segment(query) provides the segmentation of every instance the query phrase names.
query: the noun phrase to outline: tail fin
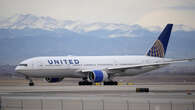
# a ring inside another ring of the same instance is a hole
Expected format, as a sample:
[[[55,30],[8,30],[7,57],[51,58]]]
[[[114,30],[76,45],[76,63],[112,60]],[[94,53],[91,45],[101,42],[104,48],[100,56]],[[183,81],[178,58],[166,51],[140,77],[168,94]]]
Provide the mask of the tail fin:
[[[146,55],[149,56],[155,57],[159,57],[163,58],[165,56],[167,47],[168,45],[169,40],[173,24],[167,24],[167,25],[164,29],[162,33],[160,35],[158,39],[156,40],[151,49],[150,48]]]

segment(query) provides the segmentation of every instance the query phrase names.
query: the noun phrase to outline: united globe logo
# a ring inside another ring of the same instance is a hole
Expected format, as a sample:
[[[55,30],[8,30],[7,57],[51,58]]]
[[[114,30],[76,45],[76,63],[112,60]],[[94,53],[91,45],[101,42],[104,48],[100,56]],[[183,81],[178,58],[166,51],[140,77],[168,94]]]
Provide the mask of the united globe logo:
[[[160,57],[164,57],[165,55],[163,45],[160,40],[157,40],[154,44],[153,46],[149,51],[147,55],[149,56]]]

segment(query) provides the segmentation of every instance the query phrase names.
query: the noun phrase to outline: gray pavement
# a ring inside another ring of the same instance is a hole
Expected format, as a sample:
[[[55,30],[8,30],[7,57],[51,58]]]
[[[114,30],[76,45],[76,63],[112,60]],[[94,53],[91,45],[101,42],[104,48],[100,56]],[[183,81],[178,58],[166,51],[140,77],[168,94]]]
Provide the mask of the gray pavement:
[[[70,92],[105,92],[114,92],[112,91],[119,92],[135,92],[136,88],[149,88],[151,92],[184,92],[189,90],[190,91],[194,92],[195,90],[195,85],[127,85],[109,86],[97,85],[99,86],[92,85],[94,86],[32,86],[34,87],[26,86],[0,86],[0,94],[2,93],[27,92],[60,92],[60,91],[65,93]]]
[[[175,85],[131,85],[109,86],[50,86],[36,86],[32,87],[26,86],[0,86],[0,91],[1,101],[0,99],[1,110],[195,110],[195,85]],[[136,88],[149,88],[150,92],[141,93],[135,92]]]

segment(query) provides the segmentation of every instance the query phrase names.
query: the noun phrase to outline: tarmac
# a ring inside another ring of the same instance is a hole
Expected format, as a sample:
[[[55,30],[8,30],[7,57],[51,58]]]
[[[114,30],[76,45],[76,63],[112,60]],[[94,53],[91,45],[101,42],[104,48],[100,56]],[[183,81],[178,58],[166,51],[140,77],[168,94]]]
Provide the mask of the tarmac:
[[[170,84],[172,85],[167,84],[143,85],[144,84],[109,86],[98,85],[88,86],[62,86],[56,85],[48,86],[38,86],[30,87],[26,85],[12,86],[0,86],[0,105],[1,110],[195,110],[195,85],[187,85],[189,84],[182,85],[176,84],[178,85]],[[149,92],[139,92],[135,90],[138,88],[149,88]]]

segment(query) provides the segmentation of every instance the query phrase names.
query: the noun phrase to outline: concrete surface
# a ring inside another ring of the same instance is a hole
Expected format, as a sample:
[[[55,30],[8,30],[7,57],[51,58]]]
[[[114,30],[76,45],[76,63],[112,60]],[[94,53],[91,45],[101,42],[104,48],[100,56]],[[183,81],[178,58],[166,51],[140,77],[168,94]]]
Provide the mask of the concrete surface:
[[[92,85],[94,86],[31,86],[33,87],[27,86],[0,86],[0,94],[3,93],[12,93],[19,92],[17,93],[30,92],[59,92],[70,93],[75,92],[73,93],[80,92],[93,92],[91,93],[98,92],[134,92],[136,91],[136,88],[150,88],[148,89],[152,92],[183,92],[190,91],[194,92],[195,90],[195,85],[128,85],[110,86],[98,86]]]
[[[195,110],[195,85],[130,85],[126,86],[121,86],[36,86],[32,87],[24,86],[0,86],[0,100],[1,110]],[[138,87],[148,87],[151,91],[148,93],[138,93],[134,91]]]
[[[180,96],[176,98],[172,97],[168,97],[165,95],[163,96],[164,98],[156,96],[152,97],[144,98],[136,97],[119,97],[115,96],[111,97],[107,96],[96,98],[98,97],[93,97],[84,95],[86,96],[76,97],[73,96],[69,97],[62,97],[56,96],[58,97],[50,96],[46,97],[34,96],[27,96],[23,97],[19,96],[4,96],[1,98],[2,102],[1,104],[2,110],[11,110],[9,109],[16,110],[194,110],[194,109],[195,96],[192,96],[193,98],[186,99],[185,96]],[[181,100],[178,103],[177,100]],[[139,94],[142,95],[144,94]]]
[[[131,77],[117,77],[113,80],[119,81],[118,82],[123,85],[127,85],[129,82],[132,86],[132,84],[141,85],[166,85],[170,84],[175,85],[195,85],[195,75],[180,75],[182,76],[174,75],[160,76],[156,75],[152,76],[144,75],[143,76],[135,77],[137,76]],[[39,78],[33,78],[33,80],[36,86],[77,86],[79,81],[82,80],[79,78],[66,78],[62,81],[57,83],[48,83],[45,79]],[[0,77],[0,86],[27,86],[29,81],[24,78],[12,78],[6,77],[8,78]]]

